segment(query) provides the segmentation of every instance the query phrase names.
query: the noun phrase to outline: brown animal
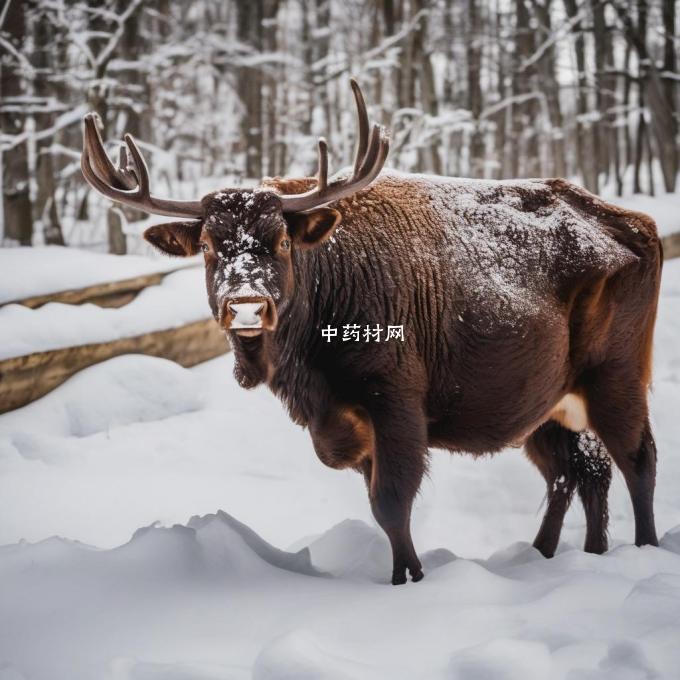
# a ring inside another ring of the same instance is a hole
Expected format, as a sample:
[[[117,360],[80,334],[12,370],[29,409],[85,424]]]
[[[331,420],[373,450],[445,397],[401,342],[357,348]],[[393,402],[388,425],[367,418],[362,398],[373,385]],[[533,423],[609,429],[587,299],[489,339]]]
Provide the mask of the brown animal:
[[[295,423],[308,427],[319,459],[333,468],[354,468],[364,474],[374,515],[389,537],[393,552],[393,584],[424,576],[410,534],[410,511],[427,465],[429,446],[481,455],[521,444],[547,481],[548,507],[534,544],[546,557],[553,556],[572,493],[577,489],[587,514],[586,551],[605,552],[611,455],[626,480],[634,508],[637,545],[657,543],[653,514],[656,453],[648,418],[651,349],[662,261],[655,225],[648,216],[614,207],[564,180],[483,181],[381,172],[389,140],[379,125],[370,132],[362,95],[353,81],[359,116],[359,144],[353,169],[329,183],[326,144],[320,139],[318,179],[271,179],[252,189],[228,189],[207,195],[199,202],[178,202],[153,198],[143,158],[129,135],[118,168],[107,158],[92,114],[86,118],[82,169],[89,183],[111,199],[161,214],[191,219],[149,228],[144,237],[162,252],[182,257],[203,251],[209,301],[216,320],[230,335],[236,356],[235,377],[247,389],[264,382],[283,401]],[[342,327],[403,325],[404,340],[343,340]],[[340,329],[336,337],[321,334],[328,326]]]

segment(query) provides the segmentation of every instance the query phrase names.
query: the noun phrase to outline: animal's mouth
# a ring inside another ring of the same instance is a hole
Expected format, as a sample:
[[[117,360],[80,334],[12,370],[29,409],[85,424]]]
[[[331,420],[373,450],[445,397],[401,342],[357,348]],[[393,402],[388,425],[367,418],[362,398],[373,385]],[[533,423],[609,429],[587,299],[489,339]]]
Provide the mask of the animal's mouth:
[[[242,337],[257,337],[263,333],[263,329],[259,328],[255,328],[253,329],[235,329],[234,332],[238,335]]]

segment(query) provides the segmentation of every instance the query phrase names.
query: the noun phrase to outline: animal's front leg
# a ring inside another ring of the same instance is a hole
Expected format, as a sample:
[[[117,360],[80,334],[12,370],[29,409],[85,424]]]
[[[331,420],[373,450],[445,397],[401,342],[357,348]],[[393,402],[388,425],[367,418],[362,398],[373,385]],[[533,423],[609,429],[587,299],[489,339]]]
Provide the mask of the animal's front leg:
[[[364,467],[372,510],[377,521],[389,538],[393,555],[392,585],[405,584],[407,568],[414,582],[423,579],[422,566],[413,545],[410,529],[411,509],[426,467],[427,452],[425,420],[419,409],[409,411],[393,409],[388,416],[373,415],[376,441],[375,456]]]
[[[326,465],[335,469],[354,468],[361,468],[365,461],[372,459],[375,449],[374,430],[370,417],[365,409],[361,406],[344,404],[334,401],[330,401],[330,405],[324,413],[314,418],[310,423],[310,431],[315,450],[320,460]]]

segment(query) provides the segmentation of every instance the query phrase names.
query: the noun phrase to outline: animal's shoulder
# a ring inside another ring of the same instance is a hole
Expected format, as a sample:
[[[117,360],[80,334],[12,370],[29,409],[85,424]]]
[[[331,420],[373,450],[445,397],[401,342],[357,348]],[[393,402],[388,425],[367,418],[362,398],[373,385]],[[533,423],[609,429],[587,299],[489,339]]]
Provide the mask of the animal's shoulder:
[[[280,194],[298,194],[303,193],[313,188],[316,184],[316,179],[312,177],[284,178],[278,176],[276,177],[266,177],[261,181],[260,188],[270,190]]]

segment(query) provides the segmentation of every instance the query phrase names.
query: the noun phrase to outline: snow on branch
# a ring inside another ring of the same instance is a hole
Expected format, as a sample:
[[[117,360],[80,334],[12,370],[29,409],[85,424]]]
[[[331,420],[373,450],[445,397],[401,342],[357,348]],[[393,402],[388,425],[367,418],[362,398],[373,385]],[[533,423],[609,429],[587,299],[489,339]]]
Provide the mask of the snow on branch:
[[[61,130],[74,124],[79,123],[88,109],[86,104],[81,105],[60,115],[50,127],[36,132],[32,132],[27,130],[17,135],[9,135],[3,134],[0,138],[0,152],[5,152],[29,140],[36,141],[42,141],[51,137]]]
[[[587,14],[585,6],[582,9],[551,33],[549,37],[538,47],[534,53],[523,61],[518,68],[518,72],[521,73],[541,59],[545,52],[558,42],[566,37],[579,22],[585,18]]]

